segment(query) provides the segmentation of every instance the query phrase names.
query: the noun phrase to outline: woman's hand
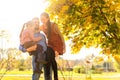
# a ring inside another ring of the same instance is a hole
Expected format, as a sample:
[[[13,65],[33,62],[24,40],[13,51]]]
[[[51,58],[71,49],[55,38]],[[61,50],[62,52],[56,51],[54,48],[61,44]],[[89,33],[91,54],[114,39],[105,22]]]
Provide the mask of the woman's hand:
[[[55,52],[55,57],[58,57],[59,55],[59,54],[56,50]]]
[[[64,45],[63,49],[63,53],[67,52],[66,51],[66,47]]]

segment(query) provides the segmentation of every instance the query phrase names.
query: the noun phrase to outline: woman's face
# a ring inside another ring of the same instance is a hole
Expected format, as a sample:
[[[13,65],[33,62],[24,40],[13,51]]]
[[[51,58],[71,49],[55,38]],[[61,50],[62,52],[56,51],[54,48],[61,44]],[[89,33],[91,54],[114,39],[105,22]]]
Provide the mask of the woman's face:
[[[43,24],[46,24],[47,23],[49,19],[44,16],[41,16],[40,19]]]

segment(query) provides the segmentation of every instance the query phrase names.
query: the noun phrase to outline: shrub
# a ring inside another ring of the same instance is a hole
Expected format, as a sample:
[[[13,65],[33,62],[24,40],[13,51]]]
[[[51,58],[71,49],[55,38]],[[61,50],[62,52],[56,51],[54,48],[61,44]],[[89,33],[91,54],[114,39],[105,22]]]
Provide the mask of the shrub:
[[[85,73],[85,69],[84,68],[79,66],[75,66],[73,69],[74,72],[77,73]]]

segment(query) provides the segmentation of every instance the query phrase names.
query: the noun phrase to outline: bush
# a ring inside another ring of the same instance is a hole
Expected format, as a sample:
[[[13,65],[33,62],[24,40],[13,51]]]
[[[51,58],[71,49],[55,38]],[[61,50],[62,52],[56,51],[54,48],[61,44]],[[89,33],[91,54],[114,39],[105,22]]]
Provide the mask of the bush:
[[[25,69],[25,67],[24,66],[20,66],[19,69],[19,71],[24,71]]]
[[[92,70],[92,73],[95,74],[102,74],[102,71],[96,70]]]
[[[73,68],[66,68],[67,71],[73,71]]]
[[[79,66],[75,66],[73,69],[74,72],[77,73],[85,73],[85,69],[84,68]]]
[[[75,66],[73,69],[74,72],[76,73],[80,73],[80,67],[79,66]]]

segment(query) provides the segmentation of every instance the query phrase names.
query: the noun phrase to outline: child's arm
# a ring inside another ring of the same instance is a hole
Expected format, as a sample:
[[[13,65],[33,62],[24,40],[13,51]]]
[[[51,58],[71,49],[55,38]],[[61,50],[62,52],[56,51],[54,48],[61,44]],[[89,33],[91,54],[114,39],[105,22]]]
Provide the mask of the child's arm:
[[[28,34],[30,34],[30,38],[34,41],[38,41],[42,39],[42,37],[38,36],[40,37],[34,37],[34,33],[32,31]]]
[[[19,50],[21,50],[23,52],[30,52],[36,50],[37,45],[31,46],[31,47],[26,49],[21,45],[19,45]]]
[[[24,52],[28,51],[22,46],[24,45],[19,45],[19,50],[23,52]]]

